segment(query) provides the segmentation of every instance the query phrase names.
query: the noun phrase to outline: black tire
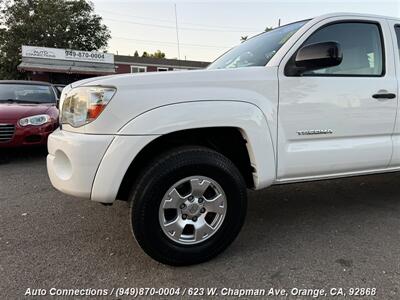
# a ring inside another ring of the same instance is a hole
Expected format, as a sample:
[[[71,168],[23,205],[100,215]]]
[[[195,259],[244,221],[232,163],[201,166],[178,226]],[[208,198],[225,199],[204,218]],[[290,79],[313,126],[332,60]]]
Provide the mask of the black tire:
[[[237,236],[244,222],[247,209],[247,194],[245,182],[241,174],[234,164],[229,159],[217,152],[204,147],[191,146],[177,148],[161,155],[148,165],[133,188],[130,195],[131,204],[131,222],[133,234],[141,248],[152,258],[164,264],[178,266],[195,264],[210,260],[228,247]],[[161,201],[168,189],[175,183],[183,178],[196,175],[206,176],[218,182],[226,194],[227,208],[225,218],[217,231],[205,241],[192,245],[186,245],[180,244],[168,238],[163,231],[159,221],[159,209]]]

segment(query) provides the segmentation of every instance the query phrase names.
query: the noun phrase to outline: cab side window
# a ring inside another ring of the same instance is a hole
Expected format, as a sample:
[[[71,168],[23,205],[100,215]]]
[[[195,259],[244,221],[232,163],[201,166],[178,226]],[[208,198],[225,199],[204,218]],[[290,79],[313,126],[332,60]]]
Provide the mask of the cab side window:
[[[397,42],[399,53],[400,56],[400,25],[396,25],[395,28],[395,30],[397,38]]]
[[[345,23],[337,23],[323,27],[311,35],[307,40],[303,46],[309,45],[315,43],[334,41],[340,44],[343,54],[343,61],[337,66],[311,71],[303,73],[303,76],[380,76],[384,75],[384,67],[383,48],[380,28],[378,24],[374,23],[354,22],[347,22]]]

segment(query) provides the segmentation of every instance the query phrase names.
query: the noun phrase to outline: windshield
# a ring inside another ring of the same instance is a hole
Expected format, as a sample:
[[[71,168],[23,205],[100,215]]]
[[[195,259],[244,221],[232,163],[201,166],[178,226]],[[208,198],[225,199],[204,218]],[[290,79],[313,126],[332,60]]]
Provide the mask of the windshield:
[[[236,68],[256,66],[265,66],[275,54],[295,32],[299,30],[308,20],[285,25],[258,35],[233,48],[213,62],[207,69],[219,69]]]
[[[20,84],[0,84],[0,102],[10,102],[33,103],[52,103],[56,102],[55,95],[50,86],[42,85]]]

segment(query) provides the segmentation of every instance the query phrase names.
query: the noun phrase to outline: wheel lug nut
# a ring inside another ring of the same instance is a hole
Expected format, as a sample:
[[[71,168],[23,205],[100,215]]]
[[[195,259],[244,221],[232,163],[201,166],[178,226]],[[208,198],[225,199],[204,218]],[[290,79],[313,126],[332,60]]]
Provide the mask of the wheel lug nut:
[[[195,215],[192,219],[193,222],[196,222],[197,221],[197,217]]]
[[[180,209],[183,209],[187,206],[185,204],[181,204],[180,207]]]
[[[183,214],[182,217],[183,220],[186,220],[187,219],[187,215],[185,214]]]
[[[201,207],[200,213],[205,213],[206,209],[203,207],[202,209]]]
[[[193,196],[189,196],[188,199],[188,200],[192,202],[194,199],[194,197]]]
[[[203,198],[199,198],[198,201],[198,203],[201,203],[205,200]]]

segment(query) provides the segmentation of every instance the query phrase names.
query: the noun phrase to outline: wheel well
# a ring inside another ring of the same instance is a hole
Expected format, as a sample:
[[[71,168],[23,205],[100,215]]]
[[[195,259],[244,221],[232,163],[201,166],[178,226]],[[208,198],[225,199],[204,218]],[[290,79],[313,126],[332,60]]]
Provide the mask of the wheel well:
[[[135,158],[129,167],[123,179],[117,195],[117,199],[127,201],[133,183],[137,178],[143,168],[157,155],[176,147],[187,145],[205,146],[219,152],[227,157],[234,163],[241,173],[246,182],[248,188],[254,187],[253,174],[255,171],[251,164],[246,145],[246,141],[238,128],[230,127],[218,127],[214,128],[191,129],[175,132],[161,136],[144,147]]]

